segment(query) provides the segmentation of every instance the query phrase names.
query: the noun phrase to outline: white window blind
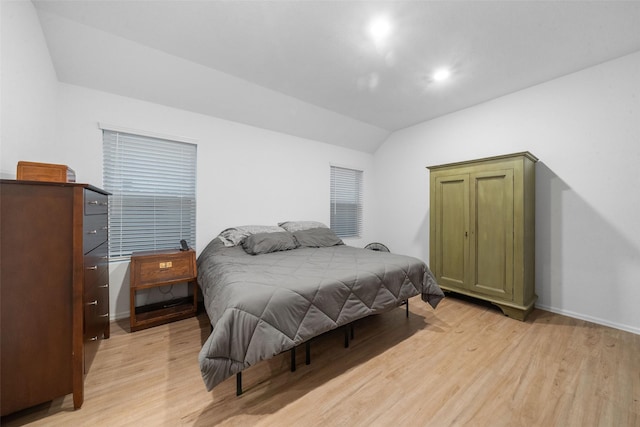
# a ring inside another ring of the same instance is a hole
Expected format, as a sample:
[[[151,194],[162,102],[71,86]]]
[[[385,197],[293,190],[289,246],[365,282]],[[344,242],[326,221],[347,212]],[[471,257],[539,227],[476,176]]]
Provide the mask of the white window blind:
[[[330,228],[340,237],[344,238],[361,236],[363,207],[362,202],[363,190],[362,171],[333,166],[331,166],[330,205],[331,210],[330,221]]]
[[[109,253],[111,260],[126,259],[132,252],[159,249],[178,248],[180,239],[185,239],[191,247],[195,247],[196,191],[196,145],[156,138],[103,129],[104,188],[113,194],[109,199]]]

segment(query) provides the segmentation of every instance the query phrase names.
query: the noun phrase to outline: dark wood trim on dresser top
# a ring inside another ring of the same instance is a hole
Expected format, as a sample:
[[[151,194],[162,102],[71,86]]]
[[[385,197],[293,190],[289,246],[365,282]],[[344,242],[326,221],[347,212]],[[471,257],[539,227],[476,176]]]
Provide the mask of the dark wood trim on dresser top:
[[[5,415],[73,392],[74,408],[79,408],[84,402],[84,380],[87,344],[85,326],[87,322],[84,306],[88,287],[84,263],[88,248],[82,241],[87,232],[85,203],[87,195],[101,195],[106,202],[109,193],[88,184],[32,181],[0,180],[0,202],[1,244],[0,248],[1,332],[1,414]],[[107,223],[107,207],[105,203],[103,209],[104,245],[108,242]],[[108,260],[105,259],[106,281],[108,285]],[[109,333],[107,325],[102,336],[108,339]],[[108,287],[104,302],[108,311]],[[107,311],[105,324],[109,324]]]

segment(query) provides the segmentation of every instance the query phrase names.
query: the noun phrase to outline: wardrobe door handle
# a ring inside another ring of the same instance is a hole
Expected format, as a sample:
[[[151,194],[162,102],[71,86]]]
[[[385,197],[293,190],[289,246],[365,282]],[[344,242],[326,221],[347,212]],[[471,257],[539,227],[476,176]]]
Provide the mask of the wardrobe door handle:
[[[97,307],[97,300],[95,300],[93,301],[86,304],[87,305],[96,305]]]

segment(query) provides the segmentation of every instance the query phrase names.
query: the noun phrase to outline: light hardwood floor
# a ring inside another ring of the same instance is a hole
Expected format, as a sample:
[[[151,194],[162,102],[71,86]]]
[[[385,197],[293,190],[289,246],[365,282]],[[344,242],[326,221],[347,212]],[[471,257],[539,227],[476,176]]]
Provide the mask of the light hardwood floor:
[[[355,337],[348,349],[343,348],[341,331],[332,332],[312,341],[312,365],[304,365],[304,347],[299,348],[297,372],[289,372],[289,352],[244,371],[245,394],[235,397],[235,378],[230,378],[208,394],[199,373],[198,353],[209,332],[206,315],[129,334],[126,320],[112,324],[112,338],[103,342],[86,378],[84,406],[74,412],[71,395],[2,419],[2,425],[128,426],[229,425],[271,426],[296,425],[317,426],[640,426],[640,336],[536,309],[525,323],[505,317],[491,306],[448,296],[435,311],[416,298],[411,300],[409,320],[405,318],[403,307],[356,322]]]

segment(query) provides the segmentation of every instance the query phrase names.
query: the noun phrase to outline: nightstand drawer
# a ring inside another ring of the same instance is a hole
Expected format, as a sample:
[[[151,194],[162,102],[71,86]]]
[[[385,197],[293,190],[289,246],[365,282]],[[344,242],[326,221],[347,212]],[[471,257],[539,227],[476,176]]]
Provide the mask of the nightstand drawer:
[[[168,253],[147,255],[141,256],[139,252],[134,254],[134,258],[135,268],[131,271],[135,276],[132,281],[137,287],[164,282],[193,280],[196,276],[194,255],[192,251],[182,253],[180,252],[170,254]]]

